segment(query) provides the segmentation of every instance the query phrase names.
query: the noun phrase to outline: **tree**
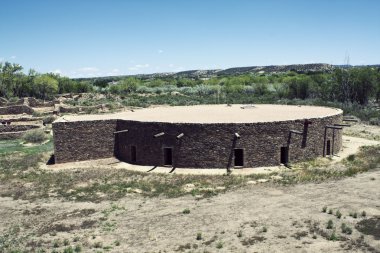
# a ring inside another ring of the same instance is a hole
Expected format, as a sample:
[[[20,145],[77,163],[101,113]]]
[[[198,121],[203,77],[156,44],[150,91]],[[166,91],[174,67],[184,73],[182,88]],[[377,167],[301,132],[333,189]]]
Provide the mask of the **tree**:
[[[13,90],[15,89],[15,84],[16,86],[15,80],[16,76],[18,76],[22,75],[22,69],[23,69],[21,65],[13,63],[5,62],[4,64],[0,62],[0,96],[3,96],[8,98],[13,96],[14,94]]]
[[[46,74],[38,76],[34,79],[34,84],[35,90],[37,97],[45,99],[51,97],[58,92],[58,81],[52,77]]]

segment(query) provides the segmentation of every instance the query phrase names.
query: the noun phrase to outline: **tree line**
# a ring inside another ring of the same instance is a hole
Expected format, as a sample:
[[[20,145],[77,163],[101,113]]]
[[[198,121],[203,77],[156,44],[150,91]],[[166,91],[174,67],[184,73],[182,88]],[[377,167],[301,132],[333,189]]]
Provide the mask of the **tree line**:
[[[123,96],[139,93],[151,93],[160,94],[170,92],[177,92],[189,95],[203,96],[216,95],[236,97],[240,94],[259,97],[268,97],[274,99],[318,99],[346,104],[355,104],[366,105],[372,99],[379,101],[380,97],[380,69],[372,67],[338,68],[328,73],[311,73],[305,74],[293,72],[281,73],[249,74],[234,76],[222,76],[206,78],[188,78],[171,76],[150,78],[124,77],[117,77],[82,79],[72,79],[51,73],[41,74],[31,69],[27,74],[22,72],[23,68],[18,64],[6,62],[0,64],[0,96],[8,98],[30,96],[43,99],[49,99],[55,95],[65,93],[98,92]]]

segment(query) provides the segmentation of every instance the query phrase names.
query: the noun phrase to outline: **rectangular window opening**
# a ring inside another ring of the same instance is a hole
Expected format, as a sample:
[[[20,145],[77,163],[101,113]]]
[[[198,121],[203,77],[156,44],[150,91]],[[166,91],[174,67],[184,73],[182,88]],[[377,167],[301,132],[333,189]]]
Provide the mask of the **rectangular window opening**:
[[[280,163],[284,164],[288,164],[289,156],[289,151],[288,147],[281,147],[281,152]]]
[[[171,165],[173,164],[172,153],[172,148],[164,148],[164,165]]]
[[[131,154],[131,161],[132,163],[136,162],[137,158],[136,146],[131,146],[131,150],[130,148]]]
[[[234,166],[236,167],[240,167],[244,166],[244,154],[243,149],[234,149]]]

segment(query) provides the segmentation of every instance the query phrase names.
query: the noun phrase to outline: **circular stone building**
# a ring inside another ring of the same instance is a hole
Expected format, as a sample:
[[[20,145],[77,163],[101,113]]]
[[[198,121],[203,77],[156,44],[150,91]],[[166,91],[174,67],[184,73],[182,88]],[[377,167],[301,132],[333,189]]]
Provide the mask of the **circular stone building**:
[[[108,115],[65,116],[54,122],[53,126],[55,153],[55,161],[58,163],[103,158],[115,156],[122,161],[138,165],[161,166],[171,166],[177,168],[233,168],[271,166],[285,164],[338,153],[342,145],[342,110],[328,107],[277,105],[261,105],[208,105],[164,107],[141,109]]]

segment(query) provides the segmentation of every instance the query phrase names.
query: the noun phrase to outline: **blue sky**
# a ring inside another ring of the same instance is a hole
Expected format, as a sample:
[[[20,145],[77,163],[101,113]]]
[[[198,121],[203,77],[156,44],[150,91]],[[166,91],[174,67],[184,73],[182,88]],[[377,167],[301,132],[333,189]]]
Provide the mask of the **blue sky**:
[[[334,64],[343,64],[347,53],[350,57],[350,64],[380,64],[380,0],[269,0],[264,1],[240,0],[114,0],[0,0],[0,61],[18,62],[27,69],[33,68],[40,72],[55,72],[72,77],[82,77],[127,74],[180,71],[192,69],[209,69],[242,66],[308,63],[320,62]]]

